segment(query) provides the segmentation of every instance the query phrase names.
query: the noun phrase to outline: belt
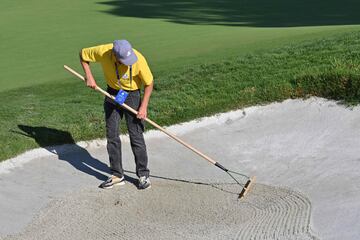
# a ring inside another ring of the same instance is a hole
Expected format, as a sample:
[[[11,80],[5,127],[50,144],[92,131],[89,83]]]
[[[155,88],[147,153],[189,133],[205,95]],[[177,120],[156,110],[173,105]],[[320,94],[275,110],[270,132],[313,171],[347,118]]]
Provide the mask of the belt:
[[[107,86],[107,92],[112,95],[116,95],[120,90],[121,89],[116,90],[118,89],[114,89],[109,86]],[[127,92],[137,92],[141,90],[139,89],[135,89],[137,90],[124,90]]]

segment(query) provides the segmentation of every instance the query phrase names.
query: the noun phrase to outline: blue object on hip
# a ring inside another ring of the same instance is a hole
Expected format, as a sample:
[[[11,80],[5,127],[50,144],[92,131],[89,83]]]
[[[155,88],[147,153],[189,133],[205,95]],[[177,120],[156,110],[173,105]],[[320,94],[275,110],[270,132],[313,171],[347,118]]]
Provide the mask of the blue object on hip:
[[[128,95],[128,92],[125,91],[121,89],[118,93],[115,98],[115,101],[121,105],[124,103]]]

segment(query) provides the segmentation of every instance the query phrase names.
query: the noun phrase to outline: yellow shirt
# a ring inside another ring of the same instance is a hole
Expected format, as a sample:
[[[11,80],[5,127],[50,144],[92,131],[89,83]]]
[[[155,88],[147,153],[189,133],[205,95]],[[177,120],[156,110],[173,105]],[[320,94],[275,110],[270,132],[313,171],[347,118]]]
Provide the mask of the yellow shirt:
[[[138,61],[132,65],[132,81],[130,81],[130,67],[122,64],[116,63],[116,59],[114,53],[112,52],[113,44],[111,43],[109,44],[102,45],[81,49],[81,55],[82,59],[87,62],[98,62],[101,64],[107,84],[114,89],[135,90],[140,89],[143,83],[145,85],[150,85],[153,81],[153,76],[150,70],[146,60],[143,55],[139,52],[137,50],[133,49],[138,59]],[[118,75],[117,77],[116,64],[118,69]]]

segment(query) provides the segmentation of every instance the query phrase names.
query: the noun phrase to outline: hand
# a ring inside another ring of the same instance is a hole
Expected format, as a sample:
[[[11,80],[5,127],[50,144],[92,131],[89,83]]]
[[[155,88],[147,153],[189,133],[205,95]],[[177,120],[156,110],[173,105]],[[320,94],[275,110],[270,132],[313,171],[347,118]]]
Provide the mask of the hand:
[[[136,117],[139,119],[145,119],[147,116],[147,107],[146,107],[142,105],[141,105],[138,111],[138,113]]]
[[[91,88],[94,89],[96,89],[97,85],[95,80],[93,79],[95,78],[90,77],[92,78],[86,78],[86,85]]]

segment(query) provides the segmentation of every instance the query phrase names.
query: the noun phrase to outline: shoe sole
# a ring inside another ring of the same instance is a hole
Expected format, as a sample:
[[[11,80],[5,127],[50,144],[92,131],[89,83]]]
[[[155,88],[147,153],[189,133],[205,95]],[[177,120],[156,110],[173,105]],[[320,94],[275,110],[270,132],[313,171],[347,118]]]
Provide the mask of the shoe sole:
[[[115,186],[121,186],[125,185],[125,181],[121,181],[123,182],[116,183],[110,186],[104,186],[100,188],[106,189],[110,189],[114,187]]]
[[[151,185],[145,188],[142,188],[138,187],[139,190],[144,190],[152,188],[151,187]]]

